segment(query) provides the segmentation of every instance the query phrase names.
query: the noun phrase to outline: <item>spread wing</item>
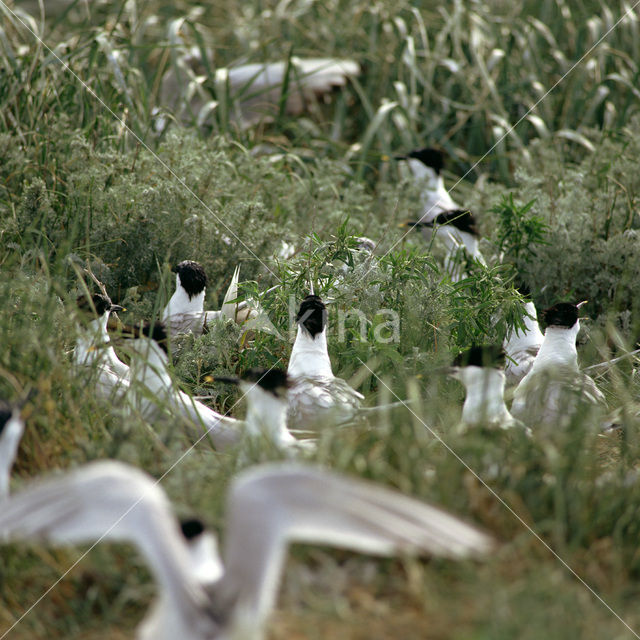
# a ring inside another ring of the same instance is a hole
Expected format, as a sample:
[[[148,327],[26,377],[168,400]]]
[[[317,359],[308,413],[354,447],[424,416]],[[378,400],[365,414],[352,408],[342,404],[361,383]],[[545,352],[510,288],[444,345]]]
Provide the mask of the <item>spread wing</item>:
[[[227,599],[237,603],[236,616],[260,622],[273,606],[288,542],[303,542],[342,547],[360,552],[387,556],[402,552],[426,553],[455,558],[487,552],[492,548],[491,538],[441,509],[373,484],[349,478],[325,470],[294,465],[265,465],[242,474],[235,480],[229,493],[224,577],[214,595],[214,600]]]
[[[197,608],[203,605],[204,594],[196,579],[189,572],[189,555],[167,496],[154,479],[136,468],[114,461],[99,461],[62,475],[34,483],[3,502],[0,511],[0,540],[42,542],[55,545],[116,541],[133,543],[144,556],[156,578],[179,606]]]

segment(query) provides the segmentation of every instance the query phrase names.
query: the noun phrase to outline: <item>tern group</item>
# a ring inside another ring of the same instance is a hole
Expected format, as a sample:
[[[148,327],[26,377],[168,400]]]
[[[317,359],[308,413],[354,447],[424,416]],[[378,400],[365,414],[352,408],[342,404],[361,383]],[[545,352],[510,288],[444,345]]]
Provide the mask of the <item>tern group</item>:
[[[335,473],[311,462],[315,447],[313,439],[300,439],[295,429],[345,425],[362,415],[364,396],[334,374],[328,351],[328,318],[326,302],[312,291],[300,301],[288,369],[248,369],[236,377],[218,377],[214,384],[238,384],[248,404],[243,420],[218,412],[179,388],[170,367],[170,341],[183,332],[201,336],[216,322],[233,322],[256,331],[269,329],[257,321],[264,311],[238,299],[239,268],[235,268],[220,311],[205,310],[207,276],[202,266],[191,259],[175,265],[175,290],[158,320],[117,331],[129,364],[117,354],[109,328],[110,315],[123,311],[104,291],[78,297],[78,335],[73,356],[78,375],[91,382],[97,396],[123,405],[149,423],[167,419],[183,424],[193,442],[208,441],[218,453],[239,450],[251,443],[268,442],[290,459],[286,462],[263,464],[237,474],[227,491],[227,529],[224,552],[219,554],[215,537],[197,518],[180,523],[159,483],[140,469],[114,460],[96,461],[71,471],[35,481],[10,494],[10,476],[25,426],[21,403],[0,405],[0,539],[38,541],[58,545],[103,541],[132,542],[146,560],[158,585],[158,596],[138,630],[138,637],[147,640],[211,640],[239,633],[248,638],[261,637],[266,620],[275,603],[288,543],[296,541],[336,546],[371,554],[425,553],[453,558],[486,555],[495,544],[490,536],[439,508],[378,485]],[[446,371],[466,387],[460,429],[531,430],[567,424],[586,406],[597,409],[604,420],[607,405],[603,393],[578,364],[576,346],[582,302],[559,302],[541,313],[544,331],[539,327],[536,308],[523,287],[523,328],[511,330],[501,345],[476,345],[458,355]],[[484,264],[477,225],[472,213],[454,201],[443,184],[443,154],[433,149],[421,149],[399,157],[420,185],[423,215],[407,224],[421,232],[427,242],[441,241],[446,251],[443,268],[453,282],[463,279],[471,263]],[[375,258],[375,242],[361,237],[362,251]],[[513,402],[508,408],[504,393],[510,387]]]

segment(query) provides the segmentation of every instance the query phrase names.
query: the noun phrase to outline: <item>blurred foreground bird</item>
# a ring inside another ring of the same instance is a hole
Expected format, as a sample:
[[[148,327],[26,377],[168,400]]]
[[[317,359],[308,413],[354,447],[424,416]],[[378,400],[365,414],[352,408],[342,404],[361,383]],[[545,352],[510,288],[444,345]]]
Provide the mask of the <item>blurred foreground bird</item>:
[[[106,399],[123,396],[129,385],[129,367],[119,359],[111,343],[107,328],[110,314],[119,311],[123,311],[123,307],[114,304],[105,294],[94,294],[89,298],[83,294],[76,300],[80,313],[81,326],[79,330],[74,351],[74,361],[77,367],[88,367],[97,375],[96,386],[96,391],[99,396]]]
[[[466,394],[462,412],[461,423],[461,428],[478,427],[508,429],[516,426],[525,427],[522,423],[514,418],[506,407],[504,400],[505,375],[503,370],[505,359],[504,351],[499,346],[475,346],[458,355],[449,371],[449,375],[460,381],[465,386]]]
[[[542,315],[546,328],[543,342],[530,370],[515,389],[511,412],[514,417],[526,422],[528,426],[545,425],[563,426],[569,424],[578,411],[590,407],[606,408],[605,398],[593,379],[579,369],[577,358],[576,339],[580,328],[579,309],[585,302],[576,304],[568,303],[559,303],[545,310]]]
[[[262,638],[264,624],[275,605],[288,544],[295,542],[328,545],[380,556],[413,553],[458,558],[487,553],[493,547],[491,538],[444,511],[391,490],[314,467],[275,464],[263,465],[242,473],[233,480],[227,497],[227,526],[223,559],[218,553],[215,537],[205,532],[204,527],[192,521],[180,528],[167,496],[155,480],[136,468],[114,461],[101,461],[29,486],[5,501],[0,512],[0,538],[9,541],[32,541],[56,545],[92,543],[97,541],[132,542],[144,557],[158,585],[159,594],[137,631],[138,640],[213,640],[241,636],[244,640]]]
[[[238,443],[241,438],[240,421],[218,413],[176,388],[167,368],[168,361],[167,348],[168,337],[162,324],[157,322],[154,326],[146,325],[141,329],[135,327],[129,329],[131,336],[127,341],[132,352],[131,367],[131,385],[128,397],[129,404],[147,420],[154,419],[165,414],[188,422],[195,427],[197,433],[206,432],[210,437],[216,449],[224,450]]]
[[[350,79],[360,75],[360,66],[355,60],[328,58],[301,58],[294,56],[286,61],[253,63],[215,69],[214,75],[216,101],[206,86],[208,62],[203,61],[200,47],[192,47],[176,54],[173,67],[163,78],[160,103],[177,112],[178,117],[195,115],[199,125],[205,125],[214,109],[220,111],[223,105],[230,120],[244,128],[260,123],[271,122],[282,111],[290,115],[300,115],[335,90],[344,87]]]
[[[512,385],[518,384],[530,370],[544,340],[544,335],[540,330],[537,318],[537,312],[534,304],[530,299],[525,301],[525,313],[523,317],[524,329],[518,330],[514,329],[505,337],[503,345],[507,358],[505,369],[507,384]],[[530,293],[528,288],[523,285],[517,288],[522,295],[528,297]]]
[[[24,431],[25,424],[21,416],[21,404],[12,405],[0,400],[0,501],[9,494],[10,475]]]
[[[320,297],[310,294],[302,301],[296,319],[298,326],[296,338],[292,349],[287,372],[291,380],[289,392],[289,425],[307,428],[324,420],[334,424],[347,421],[354,417],[359,408],[364,396],[349,386],[344,380],[333,375],[327,347],[327,312],[326,307]]]

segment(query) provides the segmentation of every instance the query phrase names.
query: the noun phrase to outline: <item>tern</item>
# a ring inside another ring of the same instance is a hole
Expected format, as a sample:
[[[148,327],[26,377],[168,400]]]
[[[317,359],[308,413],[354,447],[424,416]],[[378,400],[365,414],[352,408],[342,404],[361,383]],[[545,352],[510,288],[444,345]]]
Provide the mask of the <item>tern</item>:
[[[89,367],[96,371],[97,378],[96,385],[96,390],[99,396],[109,399],[123,395],[128,387],[130,374],[128,366],[119,359],[111,343],[107,329],[110,313],[125,310],[121,306],[113,304],[107,296],[102,294],[94,294],[89,298],[84,295],[80,296],[76,302],[81,313],[80,319],[84,326],[87,319],[86,325],[79,329],[74,352],[74,361],[77,367]]]
[[[447,252],[444,263],[445,268],[454,283],[467,276],[464,268],[469,259],[476,261],[486,266],[486,262],[479,248],[479,241],[480,237],[474,215],[469,210],[459,209],[442,212],[429,221],[406,222],[403,226],[412,227],[423,232],[425,239],[430,242],[432,233],[444,243]]]
[[[132,336],[128,341],[132,352],[131,367],[131,386],[128,396],[130,404],[146,419],[152,419],[166,412],[173,417],[179,417],[194,425],[200,431],[204,430],[210,437],[216,449],[225,450],[239,442],[241,436],[240,421],[218,413],[175,387],[173,380],[167,368],[168,361],[167,346],[168,335],[160,322],[152,326],[147,324],[140,329],[135,327],[129,330]]]
[[[238,384],[247,402],[247,412],[244,425],[246,435],[250,438],[264,438],[279,449],[310,449],[313,444],[309,441],[301,441],[296,439],[289,430],[287,426],[288,400],[288,393],[291,382],[286,372],[277,368],[268,369],[252,368],[241,377],[215,377],[216,381]]]
[[[9,487],[11,471],[17,455],[18,448],[24,432],[25,425],[20,413],[21,405],[10,405],[4,401],[0,401],[0,502],[9,495]]]
[[[504,340],[503,345],[507,358],[505,369],[508,385],[517,385],[530,370],[544,340],[544,336],[539,327],[535,304],[528,298],[525,302],[525,313],[523,317],[524,329],[518,330],[513,327]],[[530,292],[525,284],[517,288],[524,297],[529,298]]]
[[[575,303],[559,303],[545,310],[542,315],[546,328],[542,344],[530,370],[524,377],[516,388],[511,409],[512,416],[524,421],[531,427],[542,424],[548,424],[560,426],[568,424],[581,407],[592,406],[606,407],[605,397],[591,377],[580,371],[577,360],[576,339],[580,328],[579,309],[585,302]]]
[[[396,159],[406,161],[415,180],[424,185],[421,194],[421,202],[423,213],[420,218],[420,222],[432,222],[439,214],[462,208],[451,197],[445,186],[441,171],[444,167],[444,154],[440,150],[432,148],[422,148],[411,152],[403,156],[397,156]]]
[[[289,425],[306,427],[324,419],[337,423],[348,421],[357,413],[364,396],[349,386],[344,380],[333,375],[327,347],[327,312],[326,307],[320,297],[310,294],[302,301],[296,319],[298,325],[296,338],[292,349],[287,372],[292,381],[289,391]]]
[[[460,381],[465,387],[466,395],[461,418],[461,426],[464,430],[468,427],[478,427],[506,429],[524,425],[513,417],[507,408],[504,401],[505,375],[502,369],[505,361],[505,354],[501,347],[495,346],[475,346],[455,357],[454,366],[449,369],[449,375]]]
[[[190,332],[199,335],[205,332],[208,324],[219,318],[228,318],[236,322],[236,306],[230,302],[238,297],[237,289],[240,267],[236,267],[220,311],[204,311],[206,288],[208,282],[206,274],[202,266],[194,261],[186,260],[181,262],[172,269],[176,274],[176,290],[163,310],[162,319],[171,335]]]
[[[234,637],[261,639],[264,625],[275,605],[288,545],[293,542],[328,545],[379,556],[426,553],[456,559],[488,553],[494,545],[490,537],[442,510],[373,483],[353,479],[319,468],[290,464],[265,464],[243,472],[232,481],[227,497],[227,527],[223,557],[218,552],[215,538],[211,535],[203,540],[204,528],[192,522],[181,529],[166,495],[155,480],[138,469],[116,461],[98,461],[51,479],[37,482],[6,499],[0,511],[0,538],[21,543],[28,541],[57,545],[92,543],[98,541],[132,542],[144,557],[159,587],[159,594],[137,631],[138,640],[213,640]]]

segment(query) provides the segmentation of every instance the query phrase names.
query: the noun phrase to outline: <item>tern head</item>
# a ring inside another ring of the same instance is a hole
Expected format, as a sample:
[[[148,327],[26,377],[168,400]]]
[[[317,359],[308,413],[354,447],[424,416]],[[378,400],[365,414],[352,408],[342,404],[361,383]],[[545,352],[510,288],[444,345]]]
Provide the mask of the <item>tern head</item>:
[[[153,323],[147,322],[141,325],[126,326],[123,336],[132,341],[131,346],[134,351],[138,351],[140,347],[136,349],[134,346],[138,340],[142,340],[149,339],[156,343],[165,353],[168,353],[168,335],[164,323],[157,321]]]
[[[124,310],[124,308],[118,305],[113,304],[110,298],[105,295],[96,293],[89,297],[84,294],[78,297],[76,302],[79,309],[84,312],[93,316],[103,316],[104,314]]]
[[[436,174],[440,174],[440,172],[444,166],[444,156],[443,152],[434,148],[429,147],[425,148],[414,150],[403,156],[398,156],[395,158],[402,160],[409,160],[413,159],[418,161],[427,167],[431,168]]]
[[[240,385],[244,392],[256,386],[260,388],[262,392],[270,394],[276,398],[286,400],[289,387],[290,387],[290,381],[285,371],[281,369],[275,368],[270,369],[252,368],[246,372],[240,381]]]
[[[368,253],[372,253],[376,248],[376,243],[368,237],[355,237],[356,244],[356,248],[360,251]]]
[[[0,438],[1,438],[5,430],[10,431],[13,421],[21,421],[20,412],[19,408],[11,405],[3,401],[0,401]]]
[[[188,295],[189,299],[201,293],[207,285],[207,276],[202,266],[197,262],[189,260],[185,260],[173,267],[172,271],[176,273],[180,284],[184,289]]]
[[[525,298],[531,299],[531,291],[529,287],[524,280],[520,278],[516,278],[514,282],[514,287],[518,293]]]
[[[327,323],[327,310],[325,305],[320,297],[312,294],[305,297],[300,306],[296,319],[297,323],[305,329],[313,338],[324,331]]]
[[[584,301],[576,304],[570,303],[558,303],[546,309],[542,313],[542,320],[546,327],[555,327],[568,329],[574,327],[578,321],[579,309],[587,302]]]
[[[454,360],[453,365],[448,371],[449,375],[463,382],[464,375],[464,371],[471,367],[476,368],[486,368],[502,369],[505,364],[505,353],[501,346],[497,345],[476,345],[465,351],[458,354]]]

